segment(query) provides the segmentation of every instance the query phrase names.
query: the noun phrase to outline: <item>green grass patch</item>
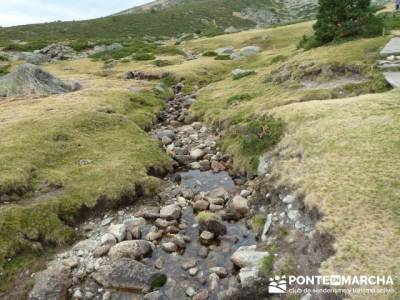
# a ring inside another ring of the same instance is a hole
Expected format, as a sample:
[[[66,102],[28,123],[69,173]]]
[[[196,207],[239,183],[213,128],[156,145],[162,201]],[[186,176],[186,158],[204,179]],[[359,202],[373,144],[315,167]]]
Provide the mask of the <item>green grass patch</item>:
[[[162,169],[169,168],[169,160],[156,141],[150,138],[144,130],[150,128],[158,111],[162,105],[162,95],[157,96],[152,92],[132,94],[124,90],[111,89],[102,91],[84,91],[79,97],[79,103],[71,100],[74,96],[62,98],[58,96],[36,99],[34,103],[16,102],[9,105],[2,105],[0,112],[1,118],[14,115],[14,109],[19,110],[19,116],[13,120],[13,124],[1,124],[2,141],[0,148],[0,160],[5,163],[0,164],[0,193],[9,195],[18,194],[20,201],[0,209],[0,265],[4,264],[6,257],[15,255],[29,248],[33,242],[40,242],[44,244],[58,245],[70,242],[75,236],[74,230],[66,225],[75,222],[83,207],[93,208],[101,198],[103,208],[115,206],[122,199],[135,199],[135,185],[146,193],[154,192],[158,185],[157,181],[147,175],[147,170],[151,167]],[[56,112],[50,115],[42,113],[50,108]],[[38,191],[33,199],[29,191]],[[104,107],[109,107],[108,111],[100,110]],[[18,132],[19,139],[14,138]],[[82,160],[89,163],[82,164]]]
[[[255,232],[260,232],[263,228],[265,224],[266,220],[267,219],[265,214],[258,214],[254,216],[253,216],[251,220],[252,227]]]
[[[274,258],[273,254],[269,254],[271,255],[266,256],[262,259],[261,264],[260,270],[264,276],[268,276],[272,275],[273,270],[274,266]]]
[[[217,55],[215,58],[215,60],[231,60],[230,55]]]
[[[235,95],[228,98],[227,103],[229,105],[233,105],[238,103],[247,102],[253,99],[254,97],[254,95],[248,93],[244,93],[244,94]]]
[[[154,54],[150,53],[136,53],[133,55],[133,59],[139,61],[143,61],[154,60],[155,58]]]

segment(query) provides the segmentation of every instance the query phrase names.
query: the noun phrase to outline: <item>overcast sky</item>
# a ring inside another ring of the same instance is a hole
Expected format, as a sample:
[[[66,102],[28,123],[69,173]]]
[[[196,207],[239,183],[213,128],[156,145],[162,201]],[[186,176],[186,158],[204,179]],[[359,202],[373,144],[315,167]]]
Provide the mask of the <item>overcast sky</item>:
[[[94,18],[109,15],[131,7],[150,2],[152,0],[0,0],[0,26],[7,26],[46,22],[60,20],[64,21]]]

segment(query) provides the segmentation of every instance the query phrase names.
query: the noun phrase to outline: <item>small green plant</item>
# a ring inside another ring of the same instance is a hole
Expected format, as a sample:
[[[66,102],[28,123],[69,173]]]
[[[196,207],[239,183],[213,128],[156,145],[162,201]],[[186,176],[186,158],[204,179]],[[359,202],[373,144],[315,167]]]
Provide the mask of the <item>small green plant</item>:
[[[251,121],[241,130],[244,136],[241,143],[241,148],[244,153],[259,153],[264,152],[268,150],[273,146],[277,144],[281,137],[283,133],[284,129],[284,124],[282,120],[274,118],[268,115],[264,115],[256,120]]]
[[[219,219],[217,215],[214,213],[207,211],[203,211],[198,214],[197,217],[196,216],[198,222],[200,222],[210,220],[217,220]]]
[[[144,61],[151,60],[155,59],[155,58],[154,54],[150,53],[136,53],[133,55],[133,59],[134,59],[138,61]]]
[[[217,55],[215,58],[215,60],[231,60],[230,55]]]
[[[227,102],[228,105],[233,105],[238,103],[245,102],[252,100],[254,97],[253,95],[246,93],[242,94],[236,95],[230,97]]]
[[[164,77],[161,81],[161,85],[169,88],[172,87],[178,83],[175,77],[171,75],[168,75]]]
[[[166,60],[156,60],[152,63],[156,66],[159,67],[169,66],[173,64],[170,61]]]
[[[185,53],[180,49],[176,47],[172,46],[161,46],[163,47],[159,47],[155,52],[156,54],[169,55],[175,56],[176,55],[184,55]]]
[[[271,60],[271,64],[274,64],[280,62],[286,61],[288,58],[288,56],[284,55],[276,55],[278,56],[274,56]]]
[[[252,227],[255,232],[260,232],[263,228],[265,224],[266,220],[266,218],[265,214],[258,214],[254,216],[253,217],[251,220]]]
[[[207,51],[203,53],[202,56],[207,57],[215,57],[219,55],[214,51]]]
[[[274,265],[274,257],[271,253],[270,255],[263,257],[263,258],[261,262],[261,267],[260,269],[263,275],[268,276],[269,276],[272,274]]]
[[[0,76],[5,75],[9,73],[9,70],[10,66],[8,65],[3,65],[5,66],[0,66]]]
[[[151,288],[154,290],[160,289],[163,285],[164,286],[167,281],[167,276],[163,274],[161,274],[154,279],[151,284]]]

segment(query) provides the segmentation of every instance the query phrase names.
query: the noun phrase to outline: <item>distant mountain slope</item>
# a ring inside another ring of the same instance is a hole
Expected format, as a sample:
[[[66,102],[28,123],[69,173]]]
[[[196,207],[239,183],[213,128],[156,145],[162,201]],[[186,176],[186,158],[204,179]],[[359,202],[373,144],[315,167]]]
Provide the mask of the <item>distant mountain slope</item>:
[[[304,20],[314,16],[317,10],[318,0],[158,0],[148,4],[124,11],[119,14],[102,18],[84,21],[62,22],[28,25],[5,28],[0,28],[0,47],[8,44],[12,41],[17,41],[34,43],[41,42],[50,43],[68,40],[81,41],[111,41],[148,36],[158,37],[163,36],[178,36],[184,33],[195,33],[209,36],[215,34],[223,32],[223,29],[233,26],[240,29],[246,29],[254,27]]]
[[[116,14],[115,15],[129,14],[141,12],[150,10],[154,9],[158,10],[184,2],[186,0],[157,0],[146,4],[127,9]]]

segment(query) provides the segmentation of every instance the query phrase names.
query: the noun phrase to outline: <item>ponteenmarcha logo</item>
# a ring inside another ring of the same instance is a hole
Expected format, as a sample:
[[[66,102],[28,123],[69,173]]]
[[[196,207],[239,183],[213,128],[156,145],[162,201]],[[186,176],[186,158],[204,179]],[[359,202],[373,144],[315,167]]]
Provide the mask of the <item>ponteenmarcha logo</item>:
[[[282,294],[286,293],[287,289],[287,285],[286,276],[281,276],[283,277],[277,276],[273,277],[275,278],[270,278],[270,280],[268,288],[270,294]]]

